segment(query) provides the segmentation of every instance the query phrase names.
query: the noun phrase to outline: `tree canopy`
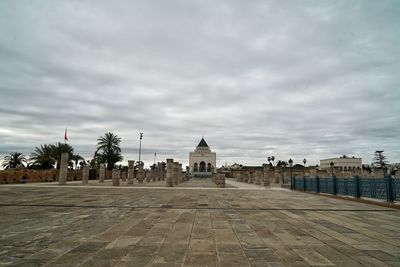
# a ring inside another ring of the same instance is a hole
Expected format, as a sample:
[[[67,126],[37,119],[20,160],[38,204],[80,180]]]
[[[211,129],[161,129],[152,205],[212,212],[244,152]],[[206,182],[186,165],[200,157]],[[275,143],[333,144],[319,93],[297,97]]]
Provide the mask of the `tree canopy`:
[[[95,159],[98,164],[106,164],[108,170],[112,170],[115,164],[123,160],[121,152],[120,144],[122,139],[113,133],[109,132],[98,138],[97,149],[95,155]]]
[[[24,154],[17,152],[13,152],[8,155],[4,157],[4,160],[2,164],[2,167],[6,169],[12,168],[16,168],[25,167],[24,163],[28,162],[27,161],[24,155]]]

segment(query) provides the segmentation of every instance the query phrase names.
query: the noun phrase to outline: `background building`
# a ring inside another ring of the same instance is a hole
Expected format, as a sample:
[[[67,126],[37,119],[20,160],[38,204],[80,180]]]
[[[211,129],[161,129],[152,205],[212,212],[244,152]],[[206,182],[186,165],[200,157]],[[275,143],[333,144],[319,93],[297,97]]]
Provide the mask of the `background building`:
[[[215,172],[216,160],[216,153],[211,151],[203,137],[194,151],[189,153],[189,162],[190,172],[193,177],[209,177]]]
[[[343,157],[324,159],[320,160],[320,169],[324,170],[331,169],[331,163],[332,161],[334,165],[333,165],[336,170],[340,170],[344,172],[351,172],[362,168],[362,158],[361,158],[342,156]]]

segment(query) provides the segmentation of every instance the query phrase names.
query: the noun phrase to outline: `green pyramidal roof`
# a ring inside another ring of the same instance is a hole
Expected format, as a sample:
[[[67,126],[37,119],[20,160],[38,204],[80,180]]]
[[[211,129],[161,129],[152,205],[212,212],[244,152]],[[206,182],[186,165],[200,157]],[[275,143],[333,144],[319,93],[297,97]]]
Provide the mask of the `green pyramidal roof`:
[[[202,138],[198,145],[198,147],[209,147],[205,140],[203,139],[205,138]]]

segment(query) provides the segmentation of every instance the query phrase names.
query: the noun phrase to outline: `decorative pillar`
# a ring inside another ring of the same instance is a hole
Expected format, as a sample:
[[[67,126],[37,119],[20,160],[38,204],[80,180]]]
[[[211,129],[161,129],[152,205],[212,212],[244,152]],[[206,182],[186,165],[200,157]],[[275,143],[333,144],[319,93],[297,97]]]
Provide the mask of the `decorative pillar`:
[[[161,181],[162,179],[162,165],[159,161],[157,164],[157,181]]]
[[[88,184],[89,172],[89,166],[83,166],[82,169],[82,184]]]
[[[268,165],[264,165],[263,172],[263,185],[265,186],[269,186],[270,184],[269,170],[269,166]]]
[[[255,184],[257,185],[261,185],[261,174],[259,170],[256,170],[255,173]]]
[[[144,171],[146,180],[147,183],[151,182],[151,175],[149,171],[147,170]]]
[[[225,174],[219,174],[219,175],[218,179],[219,177],[218,186],[220,188],[225,188]]]
[[[128,177],[127,177],[128,179],[127,184],[133,184],[134,176],[134,162],[136,161],[132,160],[128,160]]]
[[[113,169],[112,172],[112,178],[113,186],[119,186],[120,184],[120,170],[116,169]]]
[[[184,181],[183,172],[182,164],[180,162],[179,165],[179,183],[182,183]]]
[[[167,187],[173,187],[173,159],[167,159],[166,168],[166,183]]]
[[[123,182],[126,182],[127,176],[127,172],[123,171],[121,171],[121,178]]]
[[[101,165],[100,164],[99,171],[99,183],[104,183],[105,175],[105,166]]]
[[[152,165],[151,173],[151,177],[153,182],[156,182],[157,180],[157,165],[155,164]]]
[[[60,161],[59,178],[59,185],[65,185],[67,182],[68,164],[68,153],[63,153],[62,152]]]
[[[179,184],[179,163],[177,162],[173,162],[173,182],[174,186],[175,186]]]
[[[188,181],[189,179],[190,167],[188,166],[186,166],[185,181]]]
[[[137,179],[139,183],[143,183],[144,178],[145,174],[144,169],[144,164],[143,162],[139,162],[139,169],[137,175]]]

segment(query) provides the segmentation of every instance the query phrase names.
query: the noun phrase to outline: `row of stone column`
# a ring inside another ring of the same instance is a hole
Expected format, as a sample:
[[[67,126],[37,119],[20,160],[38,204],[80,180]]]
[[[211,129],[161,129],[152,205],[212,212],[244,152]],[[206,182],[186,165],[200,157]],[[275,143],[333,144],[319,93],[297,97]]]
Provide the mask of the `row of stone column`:
[[[183,182],[187,181],[188,177],[187,175],[184,175],[183,171],[182,164],[178,162],[174,162],[174,160],[172,159],[167,159],[166,172],[166,185],[167,187],[171,187],[176,186]]]
[[[152,165],[150,171],[144,169],[144,164],[141,162],[138,166],[138,170],[135,174],[134,167],[134,160],[130,160],[128,163],[127,184],[133,184],[135,177],[140,184],[146,181],[147,183],[165,180],[165,164],[161,162]],[[112,180],[114,186],[119,186],[120,180],[125,181],[125,177],[121,176],[120,170],[114,169],[112,172]]]
[[[157,181],[165,180],[166,174],[165,163],[159,162],[153,165],[150,171],[145,172],[143,163],[139,164],[139,168],[135,176],[134,165],[135,161],[129,159],[128,164],[128,172],[126,176],[125,175],[121,176],[121,171],[118,169],[112,169],[112,179],[113,185],[119,185],[121,179],[125,182],[127,178],[127,184],[133,184],[135,177],[139,183],[143,183],[144,179],[146,179],[146,182]],[[67,182],[68,166],[68,153],[62,153],[60,162],[59,179],[59,184],[64,186]],[[82,166],[82,184],[88,184],[89,176],[89,166]],[[99,182],[104,184],[105,178],[106,170],[105,166],[101,165],[99,169]],[[182,166],[180,163],[180,168]]]
[[[244,171],[246,170],[240,171],[236,171],[233,173],[234,179],[235,177],[238,182],[243,182],[253,184],[268,186],[270,185],[271,173],[267,168],[269,167],[264,167],[263,170],[255,170],[254,172]]]

